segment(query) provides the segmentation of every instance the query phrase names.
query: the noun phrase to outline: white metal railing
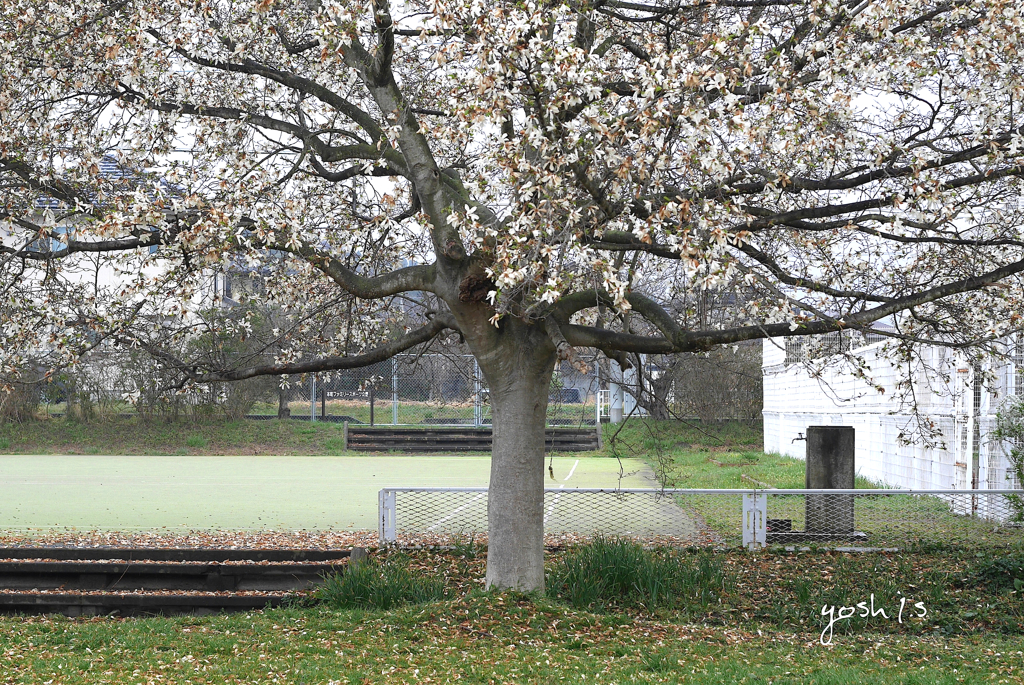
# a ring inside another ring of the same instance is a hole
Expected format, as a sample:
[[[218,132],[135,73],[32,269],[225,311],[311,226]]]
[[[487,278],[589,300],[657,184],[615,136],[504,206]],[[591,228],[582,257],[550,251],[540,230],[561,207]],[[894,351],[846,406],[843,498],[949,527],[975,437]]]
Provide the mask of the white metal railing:
[[[545,533],[556,534],[628,536],[676,543],[761,548],[769,544],[806,543],[846,543],[889,547],[916,542],[968,546],[1008,543],[1024,544],[1024,490],[902,489],[648,489],[545,488],[544,517]],[[487,487],[439,488],[392,487],[379,492],[379,536],[383,543],[396,543],[400,538],[433,537],[483,533],[487,530]]]

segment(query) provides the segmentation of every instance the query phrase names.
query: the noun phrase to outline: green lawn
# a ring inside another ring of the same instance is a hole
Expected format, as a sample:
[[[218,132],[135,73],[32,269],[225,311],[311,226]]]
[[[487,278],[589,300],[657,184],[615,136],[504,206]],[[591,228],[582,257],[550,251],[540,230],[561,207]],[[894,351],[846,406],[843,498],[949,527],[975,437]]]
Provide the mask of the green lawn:
[[[199,421],[183,418],[173,421],[156,418],[150,420],[113,416],[85,422],[54,418],[18,423],[0,423],[0,454],[94,454],[161,455],[303,455],[335,456],[343,454],[343,425],[338,423],[289,420],[250,420],[230,421],[211,418]],[[674,454],[729,449],[759,451],[761,437],[759,424],[750,426],[733,422],[704,426],[671,422],[642,423],[632,419],[623,427],[605,424],[603,428],[606,444],[600,454],[647,458],[657,451],[651,447],[670,443]],[[650,438],[651,431],[667,437]]]
[[[289,420],[195,421],[184,419],[173,421],[113,417],[84,423],[59,418],[19,423],[0,424],[0,454],[91,454],[164,455],[334,455],[343,453],[343,425],[325,422],[313,423]]]
[[[679,597],[668,607],[655,610],[611,606],[601,611],[574,609],[556,599],[480,593],[484,554],[471,546],[465,551],[412,553],[414,569],[446,582],[444,600],[382,612],[306,606],[223,616],[127,619],[109,618],[0,617],[0,684],[65,685],[144,683],[273,683],[317,685],[396,683],[739,683],[900,684],[1024,682],[1024,602],[1017,582],[1024,582],[1024,556],[986,550],[855,554],[819,551],[701,552],[721,568],[721,583],[712,596]],[[15,457],[0,457],[0,514],[5,522],[37,516],[90,529],[99,521],[127,531],[135,525],[240,528],[342,526],[353,524],[356,509],[376,515],[376,490],[381,485],[484,485],[487,473],[487,457],[387,457]],[[802,463],[759,453],[752,430],[727,425],[711,435],[680,426],[631,426],[611,440],[616,428],[606,426],[606,453],[645,460],[656,469],[670,463],[681,487],[747,487],[739,473],[783,488],[802,485]],[[125,433],[122,444],[163,449],[176,441],[195,453],[253,449],[254,442],[227,443],[225,429],[183,425],[153,442]],[[620,464],[614,459],[556,456],[550,485],[605,486],[617,484]],[[831,647],[821,646],[822,605],[853,605],[873,595],[891,617],[855,618],[837,627]],[[242,426],[276,426],[282,445],[294,445],[296,424],[321,446],[334,426],[255,421]],[[901,598],[925,604],[927,617],[893,620]],[[624,486],[643,486],[644,461],[626,461]],[[108,444],[81,432],[77,437],[92,450]]]
[[[253,615],[167,619],[70,621],[62,619],[0,619],[0,668],[6,684],[77,684],[180,683],[219,685],[226,683],[338,684],[489,682],[543,685],[549,683],[781,683],[912,685],[1021,682],[1021,641],[993,635],[961,638],[895,637],[866,631],[829,648],[816,645],[814,634],[759,635],[751,624],[722,628],[657,621],[637,622],[625,615],[597,616],[549,604],[480,597],[384,614],[321,611],[277,610]]]
[[[6,684],[245,683],[487,683],[798,683],[843,684],[1020,683],[1024,672],[1024,606],[1018,594],[988,590],[974,579],[977,559],[935,555],[745,554],[741,552],[715,555],[725,573],[715,601],[708,603],[681,597],[670,610],[615,609],[596,611],[575,609],[555,599],[483,593],[473,588],[484,563],[479,556],[422,552],[412,554],[414,570],[445,579],[448,597],[431,603],[386,611],[334,610],[318,606],[208,617],[67,619],[48,617],[0,617],[0,680]],[[831,646],[822,646],[820,605],[866,601],[872,592],[889,617],[846,621],[835,629]],[[929,615],[896,621],[895,610],[901,592],[926,605]]]
[[[0,456],[0,527],[10,530],[75,528],[82,530],[356,530],[377,528],[378,491],[385,486],[471,487],[488,485],[490,458],[483,456],[400,456],[288,457],[200,456]],[[550,461],[558,484],[574,487],[615,487],[619,482],[620,464],[616,459],[556,457]],[[622,464],[626,474],[621,482],[624,487],[654,487],[642,462],[626,460]]]
[[[116,419],[85,424],[55,419],[0,427],[0,450],[17,453],[38,446],[41,453],[64,451],[88,456],[0,456],[0,524],[13,529],[186,530],[238,529],[317,530],[376,529],[377,493],[382,486],[485,486],[489,457],[323,456],[342,453],[341,425],[292,421],[190,422],[171,423]],[[681,488],[749,488],[758,483],[779,488],[803,488],[804,462],[760,451],[758,427],[735,423],[703,425],[632,420],[621,426],[604,425],[605,446],[601,452],[580,455],[583,465],[567,484],[562,481],[577,457],[564,454],[555,458],[556,475],[548,480],[549,487],[657,487],[659,481]],[[740,504],[737,495],[678,496],[676,508],[663,502],[604,498],[555,497],[555,508],[545,512],[548,529],[611,533],[636,529],[698,541],[740,544]],[[858,499],[855,528],[870,535],[862,544],[889,547],[943,543],[970,546],[1021,545],[1020,531],[993,528],[990,522],[952,514],[947,505],[933,498]],[[486,499],[456,500],[454,496],[421,496],[415,506],[399,507],[410,532],[422,532],[441,521],[461,531],[485,529]],[[803,530],[803,497],[770,498],[768,518],[790,519],[794,530]],[[112,458],[101,454],[154,455]],[[858,478],[858,489],[876,486]],[[447,518],[454,509],[460,509],[458,520]]]

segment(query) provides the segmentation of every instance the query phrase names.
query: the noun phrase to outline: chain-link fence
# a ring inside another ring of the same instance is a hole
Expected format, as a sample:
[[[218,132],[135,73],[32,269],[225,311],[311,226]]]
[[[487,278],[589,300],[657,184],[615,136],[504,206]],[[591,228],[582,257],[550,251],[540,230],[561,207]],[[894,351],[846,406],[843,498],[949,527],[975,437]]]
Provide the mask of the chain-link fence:
[[[773,544],[804,546],[903,548],[915,545],[944,545],[962,548],[1024,546],[1024,490],[925,490],[835,490],[599,489],[567,488],[545,490],[544,517],[545,533],[552,537],[605,535],[629,537],[671,544],[729,547],[760,547]],[[383,542],[411,543],[426,538],[439,541],[487,533],[487,488],[387,488],[379,493],[379,533]]]
[[[52,379],[33,396],[24,411],[30,415],[38,408],[50,415],[102,413],[178,416],[226,416],[232,419],[278,417],[372,425],[459,426],[483,427],[491,424],[490,391],[473,355],[439,354],[405,354],[365,367],[327,373],[292,376],[284,388],[279,377],[265,376],[237,382],[200,385],[166,398],[158,390],[172,381],[154,361],[134,351],[92,354],[83,364]],[[549,391],[548,424],[554,426],[593,426],[598,419],[599,367],[593,363],[583,372],[564,362],[554,371]]]
[[[389,360],[366,367],[306,377],[279,391],[275,402],[269,397],[254,405],[251,416],[278,416],[283,408],[294,418],[373,425],[405,425],[490,426],[491,412],[487,384],[473,355],[424,355],[399,355]],[[598,381],[595,367],[584,374],[566,363],[555,371],[549,396],[548,424],[571,426],[596,425]]]

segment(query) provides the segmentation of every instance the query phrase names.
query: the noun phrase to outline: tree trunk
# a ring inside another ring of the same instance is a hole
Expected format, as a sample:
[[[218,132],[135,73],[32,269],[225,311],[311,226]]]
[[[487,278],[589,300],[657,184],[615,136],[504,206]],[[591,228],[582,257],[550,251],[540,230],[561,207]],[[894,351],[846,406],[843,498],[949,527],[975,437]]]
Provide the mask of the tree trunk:
[[[672,378],[666,373],[656,379],[647,379],[649,391],[645,393],[637,393],[643,395],[638,402],[648,413],[653,420],[670,420],[671,414],[668,403],[668,396],[672,386]]]
[[[291,394],[291,388],[278,388],[278,410],[277,415],[279,419],[285,419],[290,417],[289,399]]]
[[[480,364],[490,389],[493,435],[488,505],[488,549],[486,583],[488,588],[544,592],[544,465],[546,410],[555,356],[554,348],[546,338],[537,337],[535,331],[522,331],[506,337],[490,354],[481,355]]]

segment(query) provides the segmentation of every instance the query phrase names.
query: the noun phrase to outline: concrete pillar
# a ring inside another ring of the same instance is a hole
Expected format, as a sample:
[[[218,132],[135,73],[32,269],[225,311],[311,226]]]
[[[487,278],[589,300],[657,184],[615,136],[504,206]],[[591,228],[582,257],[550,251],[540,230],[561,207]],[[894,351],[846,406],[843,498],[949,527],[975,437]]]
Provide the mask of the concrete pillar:
[[[853,489],[855,474],[855,429],[851,427],[835,426],[808,426],[807,432],[805,488],[810,489]],[[854,495],[806,495],[805,500],[806,531],[816,533],[837,533],[842,534],[854,532]]]
[[[616,382],[609,382],[610,408],[610,422],[614,424],[621,423],[623,419],[624,392],[621,384]]]
[[[623,381],[621,386],[624,390],[623,397],[623,416],[637,415],[637,403],[636,398],[633,393],[636,392],[639,387],[638,373],[637,368],[634,366],[622,371],[622,377]]]

